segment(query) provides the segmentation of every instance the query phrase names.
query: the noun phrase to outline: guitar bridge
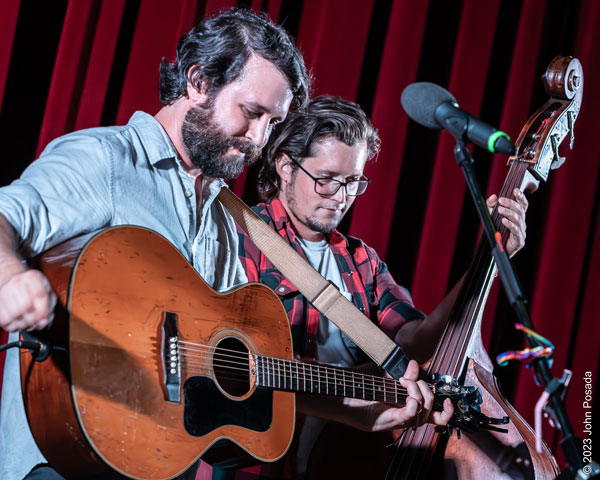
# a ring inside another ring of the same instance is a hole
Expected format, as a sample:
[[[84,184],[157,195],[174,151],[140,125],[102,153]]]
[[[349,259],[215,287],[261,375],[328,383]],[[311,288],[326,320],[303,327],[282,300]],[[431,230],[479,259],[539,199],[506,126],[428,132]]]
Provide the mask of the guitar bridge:
[[[162,358],[164,377],[164,388],[166,396],[166,400],[175,403],[180,403],[181,395],[181,377],[179,347],[179,337],[177,321],[177,314],[170,312],[164,312],[162,326],[162,339],[161,343],[162,349]]]

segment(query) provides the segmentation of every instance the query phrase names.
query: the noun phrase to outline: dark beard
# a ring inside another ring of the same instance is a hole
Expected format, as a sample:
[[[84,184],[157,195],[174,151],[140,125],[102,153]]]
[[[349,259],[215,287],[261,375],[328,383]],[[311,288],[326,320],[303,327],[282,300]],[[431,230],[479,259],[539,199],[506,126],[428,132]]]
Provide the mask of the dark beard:
[[[213,119],[213,105],[210,101],[207,106],[191,108],[187,113],[181,128],[181,133],[184,146],[191,161],[196,167],[200,168],[203,174],[209,177],[218,178],[227,180],[237,178],[245,167],[255,162],[260,157],[260,149],[251,143],[237,138],[229,137],[220,130]],[[231,146],[237,148],[243,155],[233,154],[224,156]]]

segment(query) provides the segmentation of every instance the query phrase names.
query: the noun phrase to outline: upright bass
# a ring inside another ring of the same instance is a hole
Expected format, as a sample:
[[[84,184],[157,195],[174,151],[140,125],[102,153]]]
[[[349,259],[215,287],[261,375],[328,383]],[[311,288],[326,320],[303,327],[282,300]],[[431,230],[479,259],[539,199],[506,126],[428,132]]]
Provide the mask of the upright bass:
[[[491,417],[510,417],[506,433],[490,430],[448,438],[442,462],[442,478],[478,479],[486,478],[546,479],[556,477],[559,472],[555,459],[545,444],[541,453],[536,452],[533,430],[504,397],[492,372],[493,366],[481,342],[481,319],[496,269],[487,240],[483,238],[477,250],[447,324],[428,367],[428,372],[442,372],[468,385],[477,386],[483,394],[482,412]],[[552,97],[531,117],[523,128],[516,143],[517,153],[509,158],[509,172],[499,196],[511,197],[515,187],[530,192],[537,190],[540,180],[547,180],[550,170],[560,167],[565,159],[559,155],[558,146],[569,135],[571,149],[574,139],[573,128],[579,112],[583,93],[583,73],[579,60],[569,57],[554,57],[543,77],[546,92]],[[403,433],[394,459],[385,477],[391,479],[404,479],[431,478],[434,458],[445,443],[432,425],[425,425],[415,430]],[[491,213],[496,227],[506,242],[509,231],[501,224],[499,215],[495,210]]]
[[[393,432],[393,436],[374,435],[366,442],[364,435],[343,427],[326,431],[319,442],[319,447],[333,443],[348,461],[344,464],[331,462],[332,455],[324,455],[320,448],[314,448],[308,478],[384,478],[388,480],[405,480],[438,478],[467,480],[490,479],[554,479],[559,473],[558,465],[545,444],[541,453],[536,452],[534,431],[504,397],[492,372],[494,367],[481,341],[481,321],[496,269],[487,240],[482,238],[433,356],[426,365],[427,376],[436,371],[446,376],[446,381],[456,380],[459,384],[478,387],[482,394],[481,412],[492,418],[508,418],[509,422],[497,428],[449,435],[438,433],[435,426],[427,424],[418,428]],[[542,78],[546,92],[551,98],[531,116],[521,131],[516,143],[517,153],[509,158],[509,172],[499,196],[511,198],[515,187],[530,193],[536,190],[541,180],[547,181],[550,170],[560,167],[564,161],[557,151],[561,143],[568,135],[573,146],[573,128],[579,112],[583,93],[583,72],[579,61],[575,58],[560,56],[552,60]],[[505,243],[510,233],[501,223],[499,214],[494,210],[491,216]],[[365,449],[379,451],[366,462],[357,462]],[[393,441],[396,446],[392,454],[383,446]]]

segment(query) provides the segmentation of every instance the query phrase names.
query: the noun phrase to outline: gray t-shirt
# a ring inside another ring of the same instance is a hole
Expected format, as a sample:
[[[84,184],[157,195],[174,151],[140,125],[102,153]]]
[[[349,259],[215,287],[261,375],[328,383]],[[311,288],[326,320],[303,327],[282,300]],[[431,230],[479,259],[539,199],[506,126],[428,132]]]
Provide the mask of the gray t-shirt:
[[[316,359],[320,362],[343,367],[353,366],[355,363],[342,338],[340,329],[333,323],[321,314],[319,318],[316,351]],[[309,262],[321,275],[334,284],[347,299],[352,301],[352,297],[343,280],[340,269],[328,242],[324,239],[318,242],[312,242],[298,237],[298,241],[302,248]],[[296,473],[302,473],[306,471],[311,452],[314,445],[327,422],[323,419],[307,415],[298,439],[298,445],[296,453]]]
[[[345,367],[351,366],[355,363],[353,358],[342,339],[341,333],[340,329],[321,314],[319,320],[316,351],[316,359],[320,362]],[[316,242],[308,241],[298,237],[298,241],[303,249],[309,263],[324,277],[335,285],[339,290],[348,300],[352,301],[352,297],[345,284],[342,278],[341,272],[334,255],[326,239]]]
[[[215,198],[225,182],[218,180],[204,181],[202,208],[197,213],[197,199],[193,182],[179,162],[175,148],[160,124],[151,115],[137,111],[126,126],[96,128],[75,132],[56,139],[48,145],[40,157],[27,168],[21,177],[8,186],[0,188],[0,211],[15,229],[24,255],[32,257],[74,236],[111,226],[128,224],[146,227],[164,236],[186,257],[207,283],[217,290],[222,291],[247,282],[247,277],[238,256],[238,239],[233,218]],[[18,350],[12,349],[7,352],[2,393],[0,420],[0,480],[21,480],[36,464],[47,463],[36,446],[27,424],[20,388]],[[17,334],[11,334],[11,342]]]

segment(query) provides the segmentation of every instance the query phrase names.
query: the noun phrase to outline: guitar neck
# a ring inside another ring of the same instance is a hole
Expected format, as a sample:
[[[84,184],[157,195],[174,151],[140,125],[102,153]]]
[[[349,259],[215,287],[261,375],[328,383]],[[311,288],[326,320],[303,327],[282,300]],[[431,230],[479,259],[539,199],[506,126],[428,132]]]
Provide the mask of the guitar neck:
[[[378,401],[390,403],[404,404],[407,395],[406,390],[399,382],[377,376],[364,374],[349,370],[330,366],[313,364],[258,355],[253,355],[255,367],[252,371],[256,386],[276,390],[336,396]]]

